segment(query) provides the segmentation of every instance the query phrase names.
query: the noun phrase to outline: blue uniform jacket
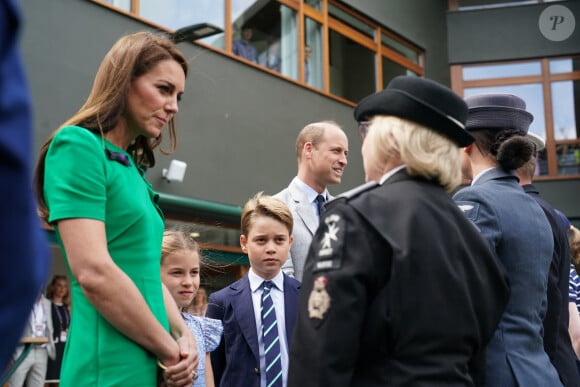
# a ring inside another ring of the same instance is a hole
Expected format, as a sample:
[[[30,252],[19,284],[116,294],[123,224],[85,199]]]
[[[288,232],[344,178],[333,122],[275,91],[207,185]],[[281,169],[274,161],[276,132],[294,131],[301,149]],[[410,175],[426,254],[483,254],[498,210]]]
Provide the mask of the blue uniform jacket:
[[[529,387],[562,386],[558,375],[543,347],[542,324],[546,314],[548,273],[552,259],[553,241],[551,228],[543,211],[533,198],[526,194],[519,185],[517,177],[497,167],[484,173],[474,184],[459,191],[454,195],[454,199],[469,219],[475,223],[505,268],[511,291],[510,299],[487,349],[487,386],[522,386]]]

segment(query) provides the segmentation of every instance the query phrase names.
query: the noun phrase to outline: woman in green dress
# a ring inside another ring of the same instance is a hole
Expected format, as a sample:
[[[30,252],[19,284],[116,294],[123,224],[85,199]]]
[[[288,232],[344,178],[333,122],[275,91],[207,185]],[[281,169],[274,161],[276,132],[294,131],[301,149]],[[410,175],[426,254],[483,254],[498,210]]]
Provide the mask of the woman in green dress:
[[[161,143],[163,130],[167,125],[172,151],[176,144],[174,117],[178,110],[178,102],[183,92],[188,68],[187,61],[171,40],[141,31],[119,39],[104,58],[98,70],[90,95],[80,110],[53,133],[41,149],[35,180],[40,210],[45,220],[54,227],[72,279],[72,318],[62,366],[60,386],[155,386],[161,369],[168,385],[175,386],[191,385],[196,374],[198,360],[195,342],[167,289],[162,286],[160,275],[161,244],[164,226],[163,216],[158,206],[158,197],[146,180],[143,167],[154,166],[153,150]]]

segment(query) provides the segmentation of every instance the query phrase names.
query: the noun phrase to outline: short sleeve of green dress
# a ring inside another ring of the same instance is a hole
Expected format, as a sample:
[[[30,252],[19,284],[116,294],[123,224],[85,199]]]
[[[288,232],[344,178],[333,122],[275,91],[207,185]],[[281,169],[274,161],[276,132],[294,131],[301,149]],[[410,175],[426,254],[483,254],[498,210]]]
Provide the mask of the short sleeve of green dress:
[[[164,224],[162,214],[156,203],[158,197],[128,154],[123,150],[84,128],[69,126],[60,130],[51,143],[46,156],[44,194],[49,210],[49,222],[55,224],[57,236],[68,265],[58,230],[58,220],[70,218],[88,218],[103,221],[105,225],[109,252],[113,260],[133,281],[143,296],[153,313],[164,327],[169,327],[163,300],[160,273],[161,244]],[[72,315],[70,331],[66,345],[61,374],[60,386],[156,386],[156,359],[154,355],[130,340],[108,323],[86,298],[69,268],[72,284]]]

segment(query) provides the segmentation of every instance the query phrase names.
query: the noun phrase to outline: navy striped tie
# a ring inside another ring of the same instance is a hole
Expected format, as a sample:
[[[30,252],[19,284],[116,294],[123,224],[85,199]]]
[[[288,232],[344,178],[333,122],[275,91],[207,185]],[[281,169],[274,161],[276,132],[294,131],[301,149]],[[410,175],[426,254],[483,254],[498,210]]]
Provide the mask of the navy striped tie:
[[[319,218],[320,216],[321,218],[325,211],[325,202],[326,200],[324,196],[320,194],[315,199],[318,211]]]
[[[270,291],[273,285],[272,281],[263,281],[263,290],[261,302],[262,332],[265,356],[266,376],[266,383],[267,387],[282,387],[282,371],[280,347],[276,314]]]

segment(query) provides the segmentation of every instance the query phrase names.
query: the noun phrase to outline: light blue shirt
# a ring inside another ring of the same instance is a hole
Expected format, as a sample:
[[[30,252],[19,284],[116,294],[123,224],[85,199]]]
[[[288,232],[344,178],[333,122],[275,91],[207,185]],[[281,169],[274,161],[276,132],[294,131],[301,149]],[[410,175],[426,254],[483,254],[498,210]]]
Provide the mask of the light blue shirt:
[[[294,179],[309,202],[310,202],[314,212],[319,219],[317,203],[316,202],[316,198],[319,194],[319,193],[305,183],[299,178],[295,177]],[[325,198],[325,202],[328,201],[328,191],[326,188],[321,194]]]
[[[237,55],[253,62],[257,64],[257,52],[254,46],[249,42],[241,40],[235,40],[233,43],[233,53]]]
[[[288,363],[289,365],[288,346],[285,324],[285,309],[283,288],[284,278],[281,271],[271,280],[275,286],[272,286],[270,293],[275,308],[280,346],[281,356],[281,361],[283,373],[282,378],[284,387],[287,385]],[[260,309],[263,290],[261,286],[265,279],[259,276],[250,268],[248,275],[252,296],[257,332],[259,349],[261,386],[266,387],[266,380],[265,359],[262,332],[262,322]]]

